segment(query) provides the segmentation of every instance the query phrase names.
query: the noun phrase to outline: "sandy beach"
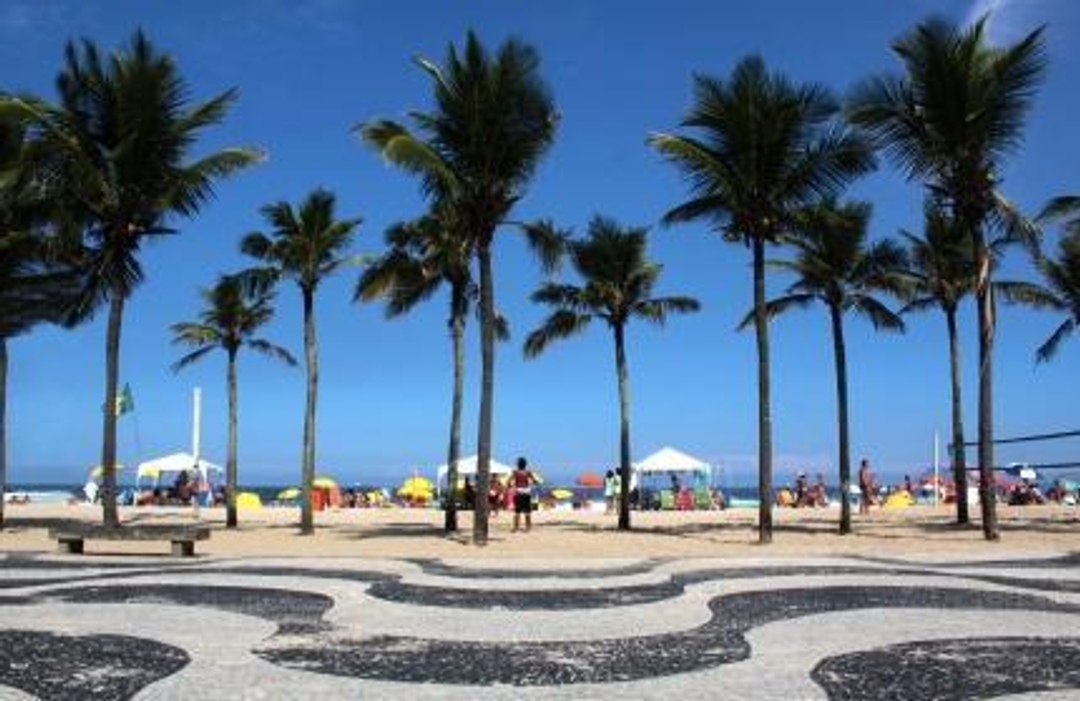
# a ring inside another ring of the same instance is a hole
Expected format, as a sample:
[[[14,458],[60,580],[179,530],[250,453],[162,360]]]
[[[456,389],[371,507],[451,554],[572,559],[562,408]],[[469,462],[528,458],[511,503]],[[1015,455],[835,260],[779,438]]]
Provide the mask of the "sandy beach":
[[[225,530],[223,509],[121,508],[123,522],[203,521],[213,528],[211,540],[199,544],[198,553],[217,556],[287,556],[402,558],[616,558],[808,556],[852,555],[932,558],[938,555],[979,557],[1080,551],[1080,508],[1055,506],[999,507],[1002,536],[1000,543],[986,543],[976,523],[964,529],[953,525],[950,507],[874,510],[869,517],[856,517],[854,534],[845,538],[835,535],[836,510],[776,509],[774,543],[765,547],[756,544],[756,511],[751,509],[687,512],[634,512],[634,532],[619,533],[613,516],[567,511],[537,512],[531,533],[511,533],[512,515],[503,512],[492,520],[491,541],[486,548],[469,544],[470,514],[461,514],[462,533],[447,538],[441,533],[442,512],[431,509],[367,509],[329,510],[316,514],[317,535],[306,537],[297,534],[298,509],[270,508],[241,512],[241,527],[234,531]],[[100,509],[83,505],[31,504],[7,506],[7,525],[0,535],[0,551],[41,552],[56,550],[56,543],[48,538],[48,527],[70,520],[99,520]],[[87,553],[114,554],[168,552],[168,543],[87,542]]]

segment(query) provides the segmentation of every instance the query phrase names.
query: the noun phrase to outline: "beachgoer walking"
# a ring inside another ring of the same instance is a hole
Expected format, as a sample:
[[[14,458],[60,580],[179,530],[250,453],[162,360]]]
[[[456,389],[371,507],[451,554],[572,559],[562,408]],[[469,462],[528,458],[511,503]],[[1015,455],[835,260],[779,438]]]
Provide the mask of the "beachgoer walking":
[[[867,459],[862,458],[858,475],[861,498],[859,511],[860,515],[868,515],[873,492],[873,475]]]
[[[510,484],[515,489],[514,506],[515,511],[512,530],[515,532],[519,530],[521,514],[525,514],[525,530],[529,531],[531,527],[532,498],[532,485],[536,482],[535,477],[528,468],[527,460],[523,457],[519,457],[516,463],[516,468],[511,475]]]
[[[616,495],[615,478],[615,472],[609,469],[605,474],[604,483],[605,513],[610,514],[614,512]]]

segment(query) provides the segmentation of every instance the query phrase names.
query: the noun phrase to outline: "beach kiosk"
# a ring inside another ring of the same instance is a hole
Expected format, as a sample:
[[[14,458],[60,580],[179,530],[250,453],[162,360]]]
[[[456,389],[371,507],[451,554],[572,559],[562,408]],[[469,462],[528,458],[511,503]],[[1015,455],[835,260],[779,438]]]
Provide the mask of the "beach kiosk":
[[[223,482],[223,467],[186,452],[178,452],[172,454],[152,459],[139,464],[136,469],[136,488],[142,491],[158,489],[167,489],[173,485],[180,472],[187,472],[191,482],[201,486],[205,485],[207,489],[198,489],[202,498],[209,498],[214,487]]]

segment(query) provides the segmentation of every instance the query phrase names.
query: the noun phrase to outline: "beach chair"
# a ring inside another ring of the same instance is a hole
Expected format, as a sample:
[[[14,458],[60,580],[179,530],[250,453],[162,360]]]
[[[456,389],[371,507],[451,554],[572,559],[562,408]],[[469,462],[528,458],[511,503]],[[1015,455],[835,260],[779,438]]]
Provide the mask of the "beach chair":
[[[675,510],[675,496],[672,490],[662,490],[659,492],[660,504],[660,510]]]

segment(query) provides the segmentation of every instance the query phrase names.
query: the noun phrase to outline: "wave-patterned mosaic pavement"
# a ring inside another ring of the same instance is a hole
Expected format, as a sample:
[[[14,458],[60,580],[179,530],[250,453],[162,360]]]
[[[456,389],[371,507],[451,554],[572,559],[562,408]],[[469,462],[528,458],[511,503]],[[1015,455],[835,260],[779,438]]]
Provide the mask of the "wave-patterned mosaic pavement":
[[[157,560],[0,555],[0,698],[91,699],[164,698],[478,698],[658,698],[893,699],[1080,698],[1080,557],[928,563],[847,558],[643,561],[513,561],[498,569],[489,563],[344,559],[206,559],[187,564]]]

